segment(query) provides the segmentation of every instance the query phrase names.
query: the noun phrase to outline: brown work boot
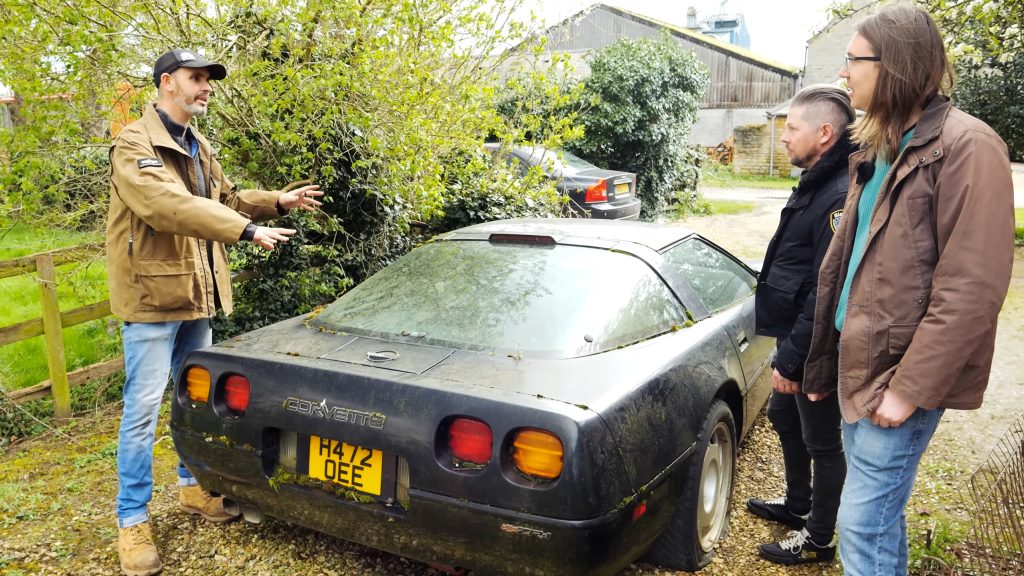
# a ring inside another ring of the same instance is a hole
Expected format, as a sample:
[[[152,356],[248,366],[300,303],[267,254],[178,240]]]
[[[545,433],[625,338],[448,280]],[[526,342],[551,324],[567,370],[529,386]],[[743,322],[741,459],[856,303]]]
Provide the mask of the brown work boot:
[[[156,547],[153,541],[150,526],[148,521],[125,528],[119,528],[118,545],[118,553],[122,571],[129,576],[149,576],[159,573],[163,567]]]
[[[225,509],[222,496],[214,496],[197,485],[181,486],[179,490],[179,501],[181,506],[185,511],[200,515],[211,522],[224,522],[238,518],[240,514],[232,514]]]

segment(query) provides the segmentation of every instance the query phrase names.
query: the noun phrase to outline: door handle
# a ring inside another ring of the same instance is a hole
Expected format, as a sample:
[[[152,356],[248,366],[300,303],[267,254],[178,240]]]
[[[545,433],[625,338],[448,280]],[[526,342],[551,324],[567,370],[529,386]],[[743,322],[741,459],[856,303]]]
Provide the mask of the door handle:
[[[737,344],[740,352],[744,352],[749,345],[749,341],[745,333],[746,332],[740,332],[736,339]]]

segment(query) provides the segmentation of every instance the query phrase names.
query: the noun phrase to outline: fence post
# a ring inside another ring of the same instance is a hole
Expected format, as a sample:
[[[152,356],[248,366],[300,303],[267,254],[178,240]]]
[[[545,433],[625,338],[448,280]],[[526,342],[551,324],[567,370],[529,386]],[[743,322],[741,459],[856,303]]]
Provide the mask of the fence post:
[[[66,370],[66,363],[59,306],[57,295],[54,264],[51,254],[41,254],[36,257],[36,267],[39,280],[45,343],[51,388],[51,394],[53,398],[55,418],[58,424],[65,422],[71,417],[70,388]]]

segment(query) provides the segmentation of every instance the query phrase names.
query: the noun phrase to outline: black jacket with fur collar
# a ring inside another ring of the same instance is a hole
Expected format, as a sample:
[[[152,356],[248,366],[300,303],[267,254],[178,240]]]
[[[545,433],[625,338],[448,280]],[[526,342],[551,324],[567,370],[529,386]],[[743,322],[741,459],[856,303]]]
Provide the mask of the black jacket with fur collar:
[[[785,378],[799,382],[803,377],[803,369],[810,343],[815,305],[815,292],[819,268],[841,218],[849,185],[848,156],[857,149],[849,140],[849,133],[845,132],[835,144],[808,170],[804,172],[782,212],[778,228],[770,243],[759,275],[756,296],[756,333],[778,338],[774,365]]]

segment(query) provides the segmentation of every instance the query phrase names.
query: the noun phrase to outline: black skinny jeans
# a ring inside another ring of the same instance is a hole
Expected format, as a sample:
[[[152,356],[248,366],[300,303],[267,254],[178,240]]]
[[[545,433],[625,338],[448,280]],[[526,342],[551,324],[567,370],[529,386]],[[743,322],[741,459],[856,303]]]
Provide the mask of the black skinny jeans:
[[[846,463],[843,451],[838,395],[834,392],[820,401],[812,402],[803,394],[780,394],[773,391],[768,402],[767,415],[780,438],[783,453],[787,486],[786,501],[791,512],[801,514],[811,513],[805,527],[815,543],[825,545],[833,539],[841,494],[846,474]],[[813,469],[813,491],[812,486],[812,465]]]

